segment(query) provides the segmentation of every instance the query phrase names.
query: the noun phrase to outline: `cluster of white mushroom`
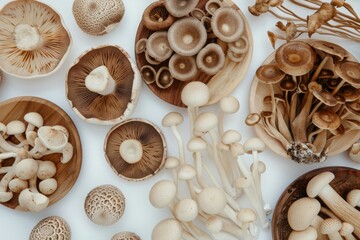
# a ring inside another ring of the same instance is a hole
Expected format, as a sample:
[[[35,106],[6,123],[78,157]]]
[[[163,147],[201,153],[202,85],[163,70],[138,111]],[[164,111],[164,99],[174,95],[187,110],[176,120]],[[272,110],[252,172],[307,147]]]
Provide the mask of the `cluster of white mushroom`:
[[[258,159],[258,154],[264,150],[265,146],[259,138],[252,138],[241,144],[241,134],[234,130],[223,131],[223,125],[224,115],[236,113],[239,108],[239,102],[235,97],[229,96],[221,100],[219,105],[221,110],[218,116],[210,112],[199,112],[199,107],[206,105],[209,99],[209,90],[206,84],[196,81],[187,84],[181,95],[182,102],[187,106],[190,123],[191,139],[185,145],[177,126],[183,123],[183,116],[177,112],[170,112],[162,119],[162,126],[171,128],[178,145],[179,157],[167,157],[164,167],[173,171],[173,180],[161,180],[152,187],[149,196],[151,204],[158,208],[169,207],[174,216],[157,224],[152,233],[152,240],[179,239],[191,240],[196,239],[200,240],[221,239],[227,240],[238,239],[255,239],[258,232],[257,222],[264,228],[268,227],[269,223],[266,215],[271,211],[270,207],[264,203],[261,190],[261,180],[260,176],[265,170],[265,164]],[[240,197],[245,195],[250,201],[253,208],[241,207],[238,201]],[[250,170],[243,156],[245,153],[252,154],[253,161]],[[190,195],[186,197],[181,190],[181,183],[185,183]],[[185,151],[186,146],[192,157],[191,161],[187,157]],[[203,223],[202,227],[196,225],[194,221]],[[203,231],[204,226],[208,231]]]
[[[345,200],[330,186],[330,182],[336,177],[332,172],[323,172],[310,180],[307,186],[306,191],[308,196],[297,200],[289,207],[288,214],[288,221],[290,226],[294,231],[289,235],[289,240],[301,240],[305,239],[310,240],[314,240],[318,239],[323,240],[327,239],[334,240],[342,240],[343,236],[347,240],[353,240],[357,239],[353,234],[353,233],[360,239],[360,211],[355,207],[360,207],[360,190],[358,189],[351,190],[347,195]],[[327,207],[322,207],[319,201],[315,197],[319,198],[325,203]],[[329,218],[324,219],[318,215],[321,213]]]
[[[71,160],[73,153],[73,145],[68,141],[69,137],[68,130],[64,127],[59,125],[51,126],[43,126],[43,118],[38,112],[29,112],[23,117],[27,125],[24,122],[17,120],[10,121],[7,125],[0,123],[0,174],[4,174],[0,182],[0,202],[9,202],[14,196],[14,194],[19,194],[18,199],[19,204],[18,209],[34,212],[40,211],[47,207],[49,200],[47,196],[53,194],[57,188],[57,181],[54,177],[57,170],[55,162],[41,159],[45,156],[56,153],[61,153],[60,162],[64,164]],[[7,163],[11,163],[11,159],[15,159],[10,167]]]

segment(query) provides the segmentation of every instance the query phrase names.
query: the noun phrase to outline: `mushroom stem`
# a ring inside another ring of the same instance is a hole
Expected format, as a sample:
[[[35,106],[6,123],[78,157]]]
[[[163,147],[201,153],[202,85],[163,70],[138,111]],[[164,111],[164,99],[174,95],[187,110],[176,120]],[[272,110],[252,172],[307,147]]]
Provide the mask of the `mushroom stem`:
[[[13,152],[17,153],[19,152],[19,148],[16,147],[8,143],[0,133],[0,145],[1,149],[2,149],[6,152]]]
[[[17,25],[14,30],[14,35],[17,48],[18,48],[24,51],[31,51],[36,49],[42,45],[42,39],[40,34],[37,28],[33,27],[32,26],[28,24],[23,23]]]
[[[183,165],[184,165],[186,161],[185,160],[184,148],[184,144],[181,136],[177,129],[176,125],[172,125],[171,128],[172,131],[177,141],[178,146],[179,156],[180,164]]]
[[[5,174],[10,171],[12,167],[1,167],[0,170],[0,174]]]
[[[133,139],[129,139],[122,142],[119,147],[119,152],[121,156],[126,162],[130,164],[134,164],[140,161],[143,155],[143,151],[142,144],[137,140]]]
[[[103,65],[96,68],[89,73],[89,74],[85,79],[85,85],[88,90],[97,93],[101,95],[108,95],[114,92],[116,84],[115,80],[114,80],[106,66]]]
[[[311,82],[316,81],[318,77],[320,72],[324,66],[327,62],[330,56],[330,55],[327,54],[322,60],[322,61],[317,68],[312,77],[310,81]]]
[[[333,95],[335,95],[346,82],[343,78],[341,81],[331,93]]]

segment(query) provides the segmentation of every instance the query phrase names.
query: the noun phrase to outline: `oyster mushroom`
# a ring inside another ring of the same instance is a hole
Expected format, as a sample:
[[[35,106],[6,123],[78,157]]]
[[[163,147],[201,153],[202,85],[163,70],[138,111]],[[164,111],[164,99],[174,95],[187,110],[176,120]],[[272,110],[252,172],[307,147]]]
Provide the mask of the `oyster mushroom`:
[[[136,234],[132,232],[120,232],[118,233],[113,236],[112,236],[111,240],[141,240],[141,238]]]
[[[155,82],[156,77],[156,73],[155,69],[151,66],[149,65],[145,65],[140,69],[141,75],[146,84],[151,84]]]
[[[171,47],[174,51],[180,55],[187,56],[193,56],[197,54],[205,44],[207,40],[207,33],[205,28],[203,24],[197,19],[193,17],[188,17],[179,20],[174,23],[168,30],[168,40]]]
[[[214,13],[211,20],[211,26],[214,33],[218,38],[225,42],[232,42],[236,41],[240,39],[245,29],[245,25],[244,21],[238,12],[234,9],[230,7],[222,7],[217,10]]]
[[[195,8],[199,2],[199,0],[165,0],[165,2],[164,3],[166,8],[171,15],[178,18],[181,17],[185,16],[195,9]]]
[[[165,89],[171,86],[172,85],[174,80],[170,72],[168,67],[162,66],[158,71],[156,75],[155,81],[158,87],[162,89]]]
[[[155,32],[151,34],[146,43],[146,50],[149,55],[154,59],[157,61],[162,62],[169,58],[172,55],[173,51],[170,47],[168,40],[168,35],[166,31],[163,31],[159,32]]]
[[[77,23],[81,30],[88,34],[93,35],[103,35],[109,32],[115,28],[121,20],[125,12],[125,7],[122,0],[74,0],[72,8],[73,15]]]
[[[115,124],[120,122],[127,118],[133,111],[137,101],[141,85],[141,75],[135,64],[124,50],[117,46],[102,46],[89,50],[79,57],[69,71],[66,83],[67,98],[74,111],[84,120],[91,123],[100,124]]]
[[[70,228],[68,224],[63,218],[56,216],[51,216],[41,220],[32,230],[29,237],[29,240],[36,240],[51,239],[55,239],[70,240],[71,238],[71,232]]]
[[[104,146],[105,155],[108,162],[116,174],[130,181],[138,181],[146,179],[156,174],[163,165],[166,157],[166,148],[165,141],[162,134],[159,129],[150,122],[145,120],[133,119],[125,122],[112,128],[106,138]]]
[[[178,80],[183,81],[187,81],[193,79],[197,76],[198,72],[198,68],[197,67],[195,58],[190,56],[182,56],[176,53],[170,58],[169,63],[169,70],[171,74],[172,77]]]
[[[175,17],[170,14],[169,13],[165,6],[163,1],[156,1],[148,6],[145,10],[142,16],[142,21],[146,28],[153,31],[165,30],[169,28],[174,22],[175,21]]]
[[[196,62],[199,69],[205,73],[209,75],[214,75],[217,73],[224,67],[225,63],[225,55],[222,49],[219,45],[214,43],[211,43],[207,45],[202,49],[201,49],[196,58]]]
[[[101,185],[91,190],[87,195],[84,204],[84,208],[87,215],[90,220],[96,224],[105,226],[115,224],[121,218],[124,213],[125,209],[125,198],[122,192],[116,187],[112,185]]]
[[[0,68],[5,72],[14,76],[24,78],[32,78],[40,76],[44,76],[54,72],[61,66],[70,49],[71,43],[71,38],[69,33],[65,27],[60,16],[52,8],[47,5],[36,1],[20,0],[11,2],[3,7],[0,13]]]

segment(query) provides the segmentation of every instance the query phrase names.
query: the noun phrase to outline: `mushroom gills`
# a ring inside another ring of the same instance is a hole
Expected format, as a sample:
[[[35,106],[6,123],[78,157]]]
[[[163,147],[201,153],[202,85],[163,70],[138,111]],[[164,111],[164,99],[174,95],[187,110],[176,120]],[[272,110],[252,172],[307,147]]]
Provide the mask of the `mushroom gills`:
[[[85,79],[85,85],[89,91],[91,91],[97,93],[101,95],[108,95],[114,92],[116,83],[109,72],[108,68],[103,65],[98,67],[91,71],[87,77]]]

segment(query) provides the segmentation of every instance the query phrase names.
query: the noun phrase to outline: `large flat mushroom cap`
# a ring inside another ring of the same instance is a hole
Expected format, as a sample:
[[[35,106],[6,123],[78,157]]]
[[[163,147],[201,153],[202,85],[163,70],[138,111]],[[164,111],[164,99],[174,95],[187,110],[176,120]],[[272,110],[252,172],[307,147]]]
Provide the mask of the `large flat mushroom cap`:
[[[131,114],[135,107],[140,90],[142,80],[140,73],[135,64],[131,59],[127,52],[118,46],[112,46],[100,46],[86,52],[77,59],[74,64],[69,70],[66,85],[67,97],[71,106],[76,113],[84,120],[91,123],[107,125],[114,125],[126,119]],[[86,87],[85,82],[86,77],[95,69],[104,65],[115,82],[114,90],[109,94],[104,95],[91,91]]]
[[[0,12],[0,68],[8,74],[23,78],[32,78],[40,76],[44,76],[54,72],[61,66],[71,47],[71,37],[62,20],[59,14],[55,12],[52,8],[45,4],[31,0],[18,0],[5,5]]]
[[[161,169],[164,164],[166,156],[166,145],[165,140],[160,130],[150,122],[142,119],[132,119],[113,127],[108,134],[105,140],[104,147],[105,155],[108,162],[116,174],[125,179],[131,181],[142,181],[154,175]],[[127,140],[136,140],[142,145],[142,156],[140,160],[134,163],[127,163],[122,156],[119,151],[121,144]]]

